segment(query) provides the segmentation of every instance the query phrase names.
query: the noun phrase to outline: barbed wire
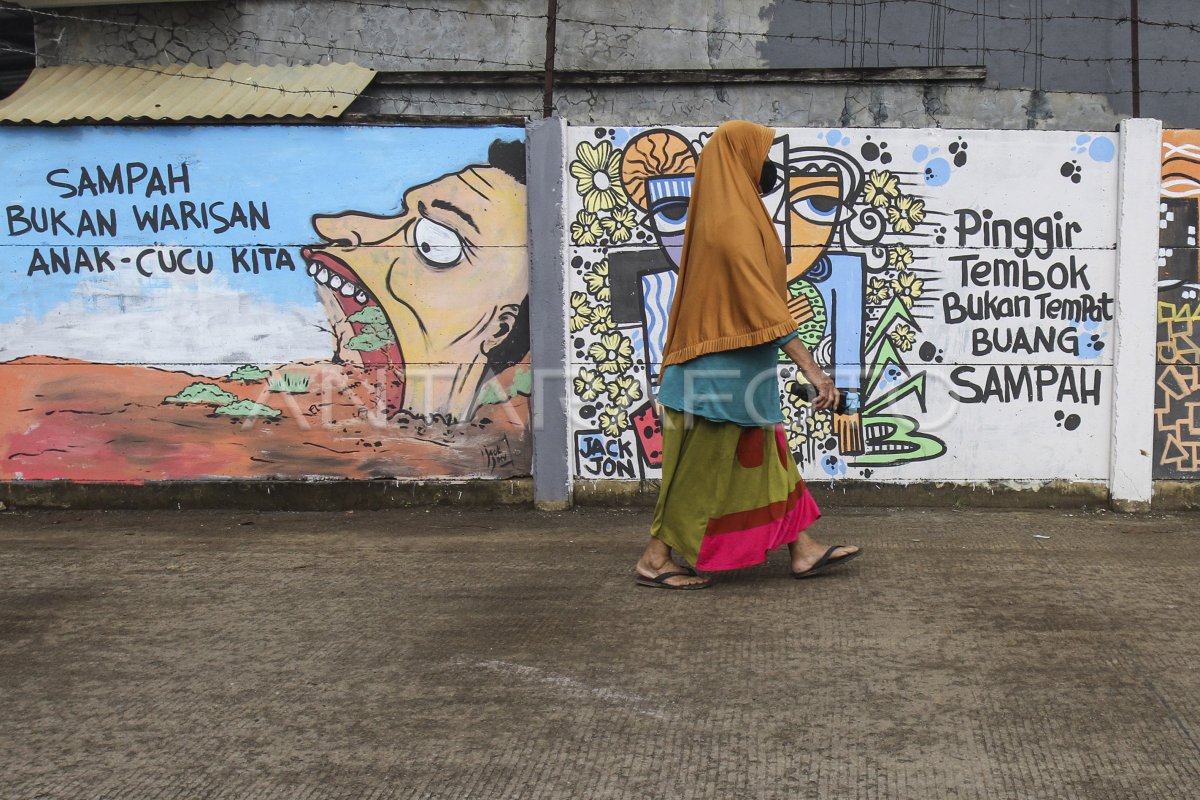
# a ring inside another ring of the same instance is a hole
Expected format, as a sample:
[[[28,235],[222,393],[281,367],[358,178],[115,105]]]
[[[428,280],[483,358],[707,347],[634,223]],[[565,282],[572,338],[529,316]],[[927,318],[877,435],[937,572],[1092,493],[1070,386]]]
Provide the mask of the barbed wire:
[[[309,97],[330,94],[394,105],[399,103],[413,106],[425,103],[441,106],[460,106],[493,111],[499,117],[507,110],[514,116],[528,116],[540,112],[540,107],[533,108],[540,100],[542,90],[540,86],[500,87],[508,100],[511,94],[530,93],[529,104],[507,105],[501,101],[491,103],[434,95],[431,87],[419,87],[431,93],[428,99],[406,97],[400,94],[381,95],[349,90],[325,89],[290,89],[227,77],[208,75],[192,75],[167,71],[175,65],[114,64],[104,61],[83,59],[63,66],[81,65],[128,68],[167,76],[200,81],[213,81],[270,91],[285,95],[303,95]],[[1134,89],[1111,87],[1099,90],[1059,89],[1035,91],[1043,95],[1071,95],[1086,94],[1123,95],[1132,93]],[[1162,95],[1200,95],[1200,89],[1166,89],[1140,88],[1141,94]],[[464,85],[439,87],[444,91],[461,91],[483,90],[500,92],[494,87]],[[33,56],[32,51],[4,47],[0,47],[0,52],[18,53]],[[844,81],[858,86],[869,85],[874,82],[862,82]],[[998,90],[1020,92],[1034,90],[1019,88]],[[815,85],[799,81],[795,84],[771,84],[776,85]],[[723,84],[726,88],[744,84]],[[1187,63],[1200,63],[1199,58]]]
[[[999,47],[979,48],[967,46],[941,45],[934,47],[927,43],[912,43],[858,39],[850,37],[824,36],[809,34],[777,34],[731,30],[717,30],[679,26],[653,26],[617,23],[604,23],[558,16],[558,22],[577,22],[617,29],[626,29],[639,31],[700,33],[719,37],[732,36],[786,40],[799,42],[836,44],[846,46],[857,46],[865,43],[874,47],[887,49],[936,50],[968,54],[999,53],[1035,57],[1043,60],[1081,63],[1085,65],[1107,63],[1133,63],[1130,57],[1108,57],[1051,55],[1035,50],[1011,47]],[[1140,58],[1141,63],[1200,63],[1200,59],[1184,57],[1161,57],[1154,59]]]
[[[176,78],[201,81],[213,81],[278,93],[284,95],[300,95],[311,97],[324,95],[345,96],[352,99],[367,99],[389,104],[404,103],[411,105],[422,103],[435,103],[439,105],[458,105],[474,107],[480,109],[517,110],[515,106],[510,109],[506,109],[503,105],[458,99],[431,98],[427,100],[418,99],[414,100],[394,96],[372,95],[365,92],[329,88],[321,89],[291,89],[228,77],[209,75],[191,75],[180,72],[171,71],[175,65],[114,65],[108,62],[93,60],[82,60],[68,66],[79,64],[90,66],[116,67],[141,71]],[[18,53],[28,55],[35,55],[32,51],[6,47],[0,47],[0,52]],[[529,114],[534,108],[523,108],[520,113]]]
[[[1155,20],[1140,16],[1134,18],[1128,15],[1114,16],[1098,14],[1083,14],[1072,12],[1063,14],[1039,14],[1037,18],[1047,21],[1109,22],[1119,25],[1127,24],[1135,19],[1139,25],[1173,28],[1186,28],[1192,31],[1200,31],[1200,24]],[[1027,23],[1030,19],[1029,15],[1008,14],[958,8],[947,4],[942,0],[903,0],[904,5],[932,7],[950,13],[968,17]],[[844,6],[860,8],[886,8],[889,3],[895,4],[897,0],[787,0],[792,4],[802,4],[820,9],[826,6]],[[357,0],[336,0],[340,2],[354,2]]]
[[[426,12],[451,14],[469,17],[506,18],[515,20],[520,19],[545,21],[549,18],[547,14],[532,14],[513,12],[485,12],[451,8],[437,8],[407,4],[403,4],[366,0],[333,0],[333,2],[346,5],[352,5],[367,8],[379,8],[402,11],[415,12]]]
[[[401,11],[441,13],[472,17],[489,17],[546,21],[548,15],[501,11],[487,12],[453,8],[438,8],[401,3],[364,0],[332,0],[340,4]],[[944,0],[904,0],[905,5],[930,7],[949,13],[968,17],[1027,23],[1030,17],[1021,15],[962,9],[946,4]],[[884,9],[896,0],[788,0],[789,4],[807,6],[819,11],[827,8],[840,7],[861,10],[873,8]],[[1073,11],[1069,13],[1038,15],[1044,21],[1105,22],[1121,25],[1130,23],[1134,18],[1128,15],[1081,14]],[[1151,19],[1139,15],[1136,19],[1139,25],[1168,28],[1184,28],[1193,32],[1200,32],[1200,23],[1186,23]],[[611,25],[603,20],[586,20],[557,15],[556,20],[604,26]]]

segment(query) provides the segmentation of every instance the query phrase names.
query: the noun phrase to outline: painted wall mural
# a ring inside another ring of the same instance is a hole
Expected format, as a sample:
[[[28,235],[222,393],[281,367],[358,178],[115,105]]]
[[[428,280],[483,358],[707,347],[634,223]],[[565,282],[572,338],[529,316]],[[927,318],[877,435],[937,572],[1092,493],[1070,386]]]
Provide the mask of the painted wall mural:
[[[417,129],[370,127],[217,127],[0,129],[0,190],[4,212],[0,240],[0,473],[1,480],[149,481],[218,478],[367,478],[508,477],[530,473],[528,293],[524,135],[522,129]]]
[[[1200,263],[1197,258],[1197,229],[1200,224],[1200,130],[1165,130],[1163,134],[1162,195],[1160,206],[1160,247],[1158,263],[1157,341],[1155,403],[1154,477],[1160,479],[1200,479],[1200,296]]]
[[[809,405],[802,377],[784,358],[778,367],[788,438],[809,479],[1107,480],[1112,354],[1106,346],[1114,315],[1116,216],[1116,142],[1112,134],[925,130],[846,130],[779,129],[769,157],[784,167],[786,181],[765,199],[789,259],[789,305],[803,340],[848,397],[846,413],[818,412]],[[571,128],[569,137],[570,337],[574,466],[577,479],[643,479],[661,474],[661,431],[654,396],[697,157],[712,129],[666,128]]]

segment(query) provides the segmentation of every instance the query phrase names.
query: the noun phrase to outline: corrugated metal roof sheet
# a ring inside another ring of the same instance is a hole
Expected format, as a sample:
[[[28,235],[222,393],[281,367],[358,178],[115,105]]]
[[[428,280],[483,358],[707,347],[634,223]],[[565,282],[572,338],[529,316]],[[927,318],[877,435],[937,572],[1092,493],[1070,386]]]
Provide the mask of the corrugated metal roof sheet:
[[[213,69],[188,64],[123,66],[101,65],[78,65],[37,68],[19,90],[0,103],[0,121],[47,123],[87,120],[241,118],[338,117],[374,78],[375,70],[352,64],[281,66],[226,64]]]

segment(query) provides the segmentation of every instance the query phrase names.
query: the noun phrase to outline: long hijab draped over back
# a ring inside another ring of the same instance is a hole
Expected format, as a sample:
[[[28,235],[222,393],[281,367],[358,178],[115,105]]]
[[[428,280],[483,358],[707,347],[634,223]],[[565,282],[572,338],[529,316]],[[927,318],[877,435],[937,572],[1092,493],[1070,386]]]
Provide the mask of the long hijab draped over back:
[[[745,121],[732,121],[722,124],[704,146],[699,157],[689,206],[677,287],[669,317],[662,366],[685,362],[705,354],[762,344],[794,331],[796,326],[786,305],[786,261],[782,244],[759,195],[759,176],[774,137],[773,129]]]

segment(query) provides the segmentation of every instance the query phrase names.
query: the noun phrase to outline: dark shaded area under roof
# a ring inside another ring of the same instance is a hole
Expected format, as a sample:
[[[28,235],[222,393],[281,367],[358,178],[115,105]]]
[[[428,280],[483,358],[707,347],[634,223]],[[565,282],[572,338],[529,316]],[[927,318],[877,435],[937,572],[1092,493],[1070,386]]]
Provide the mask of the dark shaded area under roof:
[[[0,99],[9,96],[25,82],[35,65],[34,48],[34,34],[32,17],[28,12],[17,9],[0,8]]]

